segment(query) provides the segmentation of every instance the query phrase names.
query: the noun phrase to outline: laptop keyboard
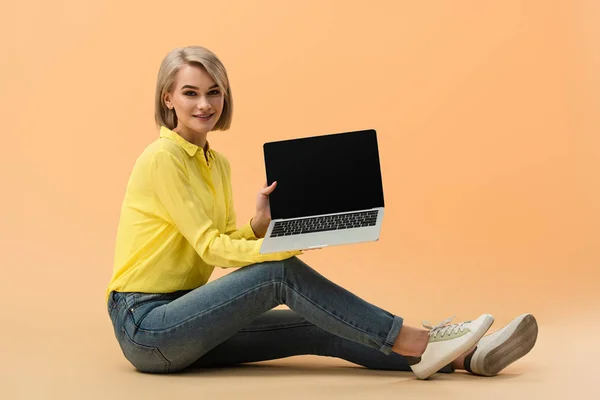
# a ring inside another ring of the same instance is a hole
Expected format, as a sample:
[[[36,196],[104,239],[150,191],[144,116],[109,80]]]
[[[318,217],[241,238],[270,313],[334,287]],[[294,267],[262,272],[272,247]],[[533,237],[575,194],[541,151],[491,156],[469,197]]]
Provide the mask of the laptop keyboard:
[[[376,225],[378,210],[370,210],[372,211],[357,212],[309,218],[281,221],[276,222],[271,233],[271,237],[285,236],[326,231],[364,227]]]

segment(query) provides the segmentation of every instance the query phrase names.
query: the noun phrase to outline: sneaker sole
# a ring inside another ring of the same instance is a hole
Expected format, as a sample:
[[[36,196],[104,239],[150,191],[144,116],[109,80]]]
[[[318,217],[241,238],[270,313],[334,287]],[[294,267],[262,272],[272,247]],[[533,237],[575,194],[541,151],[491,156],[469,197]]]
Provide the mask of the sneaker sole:
[[[515,361],[527,354],[534,346],[536,342],[538,333],[538,326],[535,317],[530,314],[526,314],[516,325],[515,330],[508,331],[495,341],[502,343],[496,347],[489,346],[493,348],[486,354],[481,354],[482,361],[480,375],[491,376],[496,375],[502,370]]]

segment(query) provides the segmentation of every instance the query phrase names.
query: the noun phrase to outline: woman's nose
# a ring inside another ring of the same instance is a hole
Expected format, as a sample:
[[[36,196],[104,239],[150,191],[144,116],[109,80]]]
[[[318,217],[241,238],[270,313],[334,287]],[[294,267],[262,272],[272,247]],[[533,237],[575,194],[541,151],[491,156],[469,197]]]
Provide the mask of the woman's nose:
[[[210,108],[210,104],[205,96],[201,96],[198,101],[197,107],[201,110]]]

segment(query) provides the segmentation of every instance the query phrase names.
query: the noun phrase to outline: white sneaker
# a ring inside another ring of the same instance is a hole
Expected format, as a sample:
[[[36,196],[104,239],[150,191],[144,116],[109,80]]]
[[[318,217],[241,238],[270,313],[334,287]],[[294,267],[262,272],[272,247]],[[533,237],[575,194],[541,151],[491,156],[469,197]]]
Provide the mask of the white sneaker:
[[[538,326],[535,317],[531,314],[522,314],[500,330],[484,337],[480,340],[474,352],[465,358],[465,369],[470,372],[478,375],[489,376],[496,375],[510,364],[527,354],[534,346],[537,338],[538,330]]]
[[[449,318],[438,325],[432,326],[424,321],[423,326],[430,329],[429,336],[429,342],[419,362],[410,367],[418,379],[426,379],[457,358],[471,348],[480,340],[490,327],[494,321],[493,315],[484,314],[475,320],[471,321],[467,321],[457,324],[448,325],[454,317]]]

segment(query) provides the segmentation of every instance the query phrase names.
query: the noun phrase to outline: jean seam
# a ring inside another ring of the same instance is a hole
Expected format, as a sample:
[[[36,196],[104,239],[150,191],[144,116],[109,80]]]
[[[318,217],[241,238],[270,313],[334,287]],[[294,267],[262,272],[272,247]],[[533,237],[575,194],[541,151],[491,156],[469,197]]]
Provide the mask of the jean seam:
[[[126,339],[123,335],[123,340],[128,340],[136,345],[140,347],[145,348],[157,354],[163,363],[163,365],[166,370],[165,372],[169,372],[170,367],[171,363],[157,347],[141,344],[136,341],[130,336],[124,326],[120,329],[122,330],[122,334],[127,336],[127,338]]]
[[[255,290],[263,287],[277,282],[272,280],[249,289],[245,291],[229,301],[225,303],[220,304],[208,309],[204,310],[197,314],[192,315],[188,318],[175,325],[174,325],[160,329],[148,329],[137,327],[139,331],[151,333],[156,333],[165,331],[182,326],[182,325],[195,318],[203,315],[214,310],[228,305],[249,293]]]
[[[279,295],[279,300],[280,302],[283,298],[283,285],[285,282],[286,270],[285,265],[286,264],[282,263],[282,276],[281,281],[282,285],[280,286]]]
[[[284,284],[292,290],[296,292],[299,296],[303,298],[326,313],[332,318],[337,320],[343,323],[347,326],[355,329],[365,335],[371,337],[375,337],[382,340],[385,344],[386,338],[381,337],[376,334],[373,334],[365,331],[361,328],[354,325],[344,320],[339,318],[320,306],[320,305],[314,302],[307,297],[306,297],[292,287],[285,283]]]
[[[302,327],[310,327],[315,325],[311,323],[300,323],[298,324],[281,326],[277,327],[258,328],[248,329],[243,329],[239,331],[239,333],[258,332],[272,331],[279,330],[295,328]]]

